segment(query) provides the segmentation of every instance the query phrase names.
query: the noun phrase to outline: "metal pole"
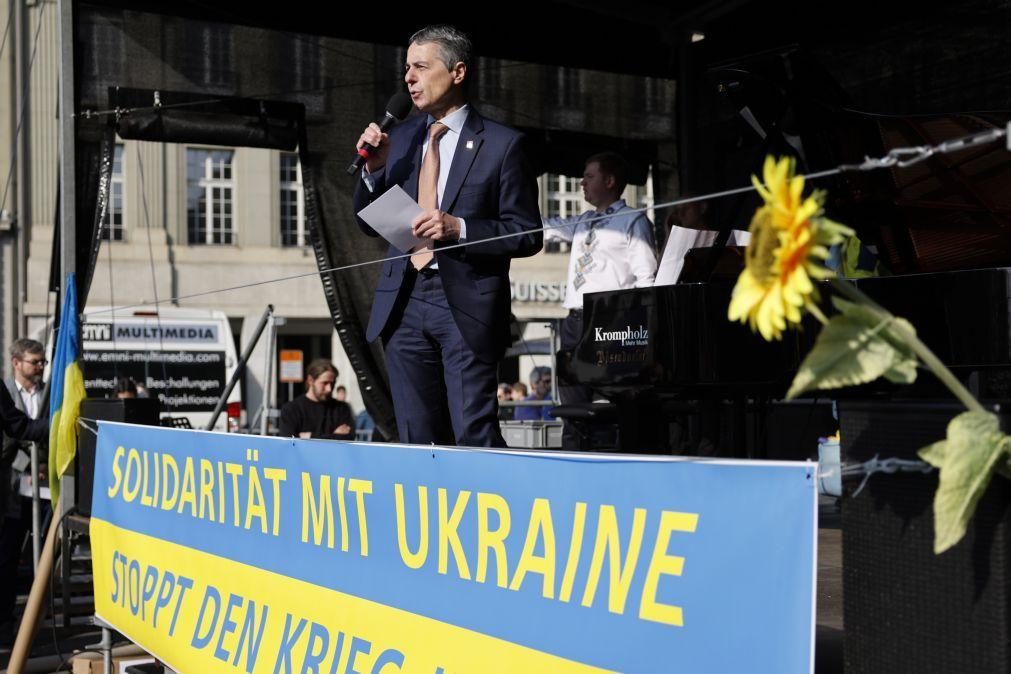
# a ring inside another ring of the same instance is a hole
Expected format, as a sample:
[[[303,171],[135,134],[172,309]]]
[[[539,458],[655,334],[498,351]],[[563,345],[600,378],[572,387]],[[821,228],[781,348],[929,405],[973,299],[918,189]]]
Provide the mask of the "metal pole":
[[[103,674],[113,674],[112,663],[112,633],[109,627],[103,623],[102,628],[102,635],[100,644],[100,648],[103,658]]]
[[[266,354],[265,375],[260,423],[260,435],[266,435],[268,430],[269,412],[271,408],[271,392],[273,388],[273,367],[276,333],[275,323],[273,314],[271,314],[268,323],[267,353]]]
[[[244,372],[248,361],[267,323],[268,319],[273,314],[273,306],[268,304],[250,340],[246,346],[229,381],[219,399],[205,430],[212,430],[220,414],[227,403],[227,399]]]
[[[15,69],[15,129],[20,118],[20,137],[14,139],[16,156],[14,225],[16,229],[17,253],[15,257],[15,285],[18,300],[14,305],[16,333],[24,335],[27,331],[27,322],[23,308],[27,300],[27,274],[28,240],[32,218],[30,176],[30,147],[31,115],[30,83],[28,65],[30,58],[27,50],[26,29],[28,24],[23,2],[11,0],[15,7],[14,31],[15,41],[14,57]]]
[[[61,238],[60,243],[60,272],[59,281],[63,292],[67,274],[76,271],[76,227],[75,122],[73,15],[73,0],[57,0],[59,11],[59,50],[60,56],[59,79],[59,155],[60,194],[59,198]],[[76,485],[72,469],[61,480],[61,511],[53,514],[56,522],[76,504]]]
[[[38,443],[32,442],[30,449],[30,460],[32,495],[32,537],[33,559],[33,571],[37,574],[41,552],[41,542],[40,538],[41,532],[41,517],[38,458]]]

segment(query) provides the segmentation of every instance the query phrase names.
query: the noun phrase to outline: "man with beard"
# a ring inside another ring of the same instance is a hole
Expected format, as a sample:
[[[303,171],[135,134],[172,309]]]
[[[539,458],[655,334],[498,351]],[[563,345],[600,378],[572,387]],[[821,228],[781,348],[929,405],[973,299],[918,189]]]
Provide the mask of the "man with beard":
[[[318,438],[347,440],[355,437],[355,421],[350,407],[346,402],[335,400],[332,395],[338,374],[337,368],[327,359],[317,359],[310,363],[306,371],[306,393],[287,403],[281,410],[279,435],[283,437]]]

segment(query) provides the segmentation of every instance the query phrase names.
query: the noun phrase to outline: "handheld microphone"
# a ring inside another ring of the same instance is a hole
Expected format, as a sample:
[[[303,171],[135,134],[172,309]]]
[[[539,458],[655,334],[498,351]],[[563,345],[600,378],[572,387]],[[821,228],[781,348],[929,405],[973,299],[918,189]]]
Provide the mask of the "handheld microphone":
[[[405,118],[413,105],[412,99],[408,93],[402,91],[393,95],[387,103],[384,117],[379,124],[380,130],[384,133],[399,121]],[[366,161],[375,147],[366,144],[361,148],[357,150],[357,155],[346,170],[349,175],[354,175]]]

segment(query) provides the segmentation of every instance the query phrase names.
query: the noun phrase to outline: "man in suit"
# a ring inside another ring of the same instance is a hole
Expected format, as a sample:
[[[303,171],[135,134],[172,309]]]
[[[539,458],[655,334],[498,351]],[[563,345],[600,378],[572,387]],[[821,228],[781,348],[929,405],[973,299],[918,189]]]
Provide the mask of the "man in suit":
[[[361,135],[357,147],[373,147],[355,194],[356,213],[395,184],[417,199],[424,210],[411,224],[414,234],[427,242],[413,250],[413,256],[383,263],[366,335],[369,340],[383,339],[400,440],[417,444],[453,444],[475,446],[505,446],[497,423],[496,366],[509,342],[510,299],[509,274],[510,258],[534,255],[542,246],[536,179],[526,157],[520,132],[486,119],[467,103],[466,85],[472,47],[468,37],[451,26],[433,26],[417,31],[408,44],[405,80],[413,102],[422,113],[393,128],[387,136],[373,123]],[[378,235],[360,219],[359,225],[367,235]],[[467,242],[467,247],[444,250],[445,246]],[[390,247],[390,257],[406,253]]]
[[[29,514],[25,510],[19,487],[21,477],[28,469],[28,449],[23,440],[44,440],[48,432],[47,415],[42,410],[42,377],[46,363],[43,345],[37,341],[29,339],[18,339],[12,344],[10,351],[13,376],[5,379],[0,390],[0,418],[2,418],[3,444],[0,456],[0,643],[8,642],[13,634],[17,570],[22,546],[28,527]]]

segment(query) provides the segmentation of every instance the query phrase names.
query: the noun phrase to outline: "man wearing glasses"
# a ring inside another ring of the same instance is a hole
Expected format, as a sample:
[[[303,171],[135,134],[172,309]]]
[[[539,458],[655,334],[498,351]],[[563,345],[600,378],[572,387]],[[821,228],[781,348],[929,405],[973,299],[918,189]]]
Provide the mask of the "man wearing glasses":
[[[552,381],[551,368],[544,366],[538,366],[533,368],[530,374],[530,380],[531,394],[524,398],[524,402],[547,402],[551,401]],[[549,412],[551,405],[522,405],[516,407],[514,418],[518,420],[553,420],[554,418]]]
[[[29,450],[23,441],[43,441],[48,435],[47,415],[42,411],[42,379],[46,363],[43,345],[35,340],[22,338],[15,341],[10,348],[11,362],[14,375],[4,380],[4,386],[0,388],[0,429],[3,433],[3,444],[0,456],[0,570],[0,643],[9,642],[14,634],[17,568],[29,520],[19,489],[21,478],[29,469]]]

